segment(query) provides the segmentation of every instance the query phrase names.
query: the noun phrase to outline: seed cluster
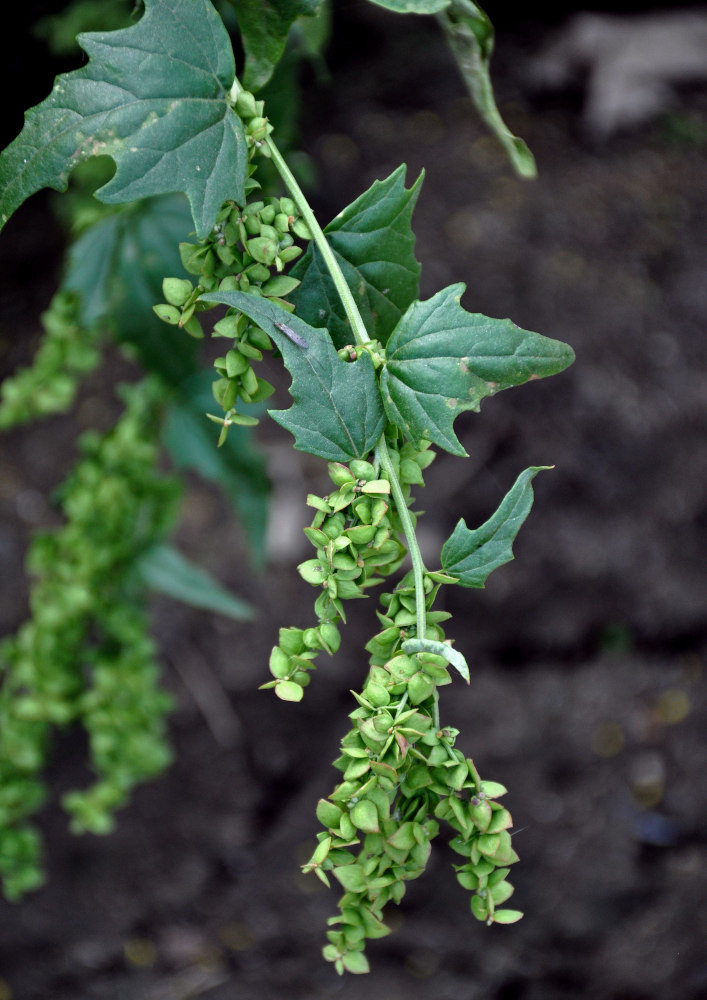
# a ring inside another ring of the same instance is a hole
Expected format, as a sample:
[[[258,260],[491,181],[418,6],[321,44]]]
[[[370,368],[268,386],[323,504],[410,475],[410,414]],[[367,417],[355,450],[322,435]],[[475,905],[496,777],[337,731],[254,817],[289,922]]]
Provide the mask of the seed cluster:
[[[64,528],[35,537],[28,558],[29,571],[37,578],[30,597],[32,618],[0,646],[0,872],[6,897],[14,900],[42,882],[39,835],[26,819],[41,806],[44,796],[43,770],[53,728],[80,722],[88,733],[91,763],[97,779],[90,787],[68,793],[62,800],[75,832],[105,833],[112,829],[114,811],[125,803],[134,784],[160,773],[170,760],[164,720],[172,699],[159,688],[159,673],[144,611],[144,591],[133,570],[138,557],[172,528],[180,491],[177,483],[157,472],[163,389],[150,380],[124,390],[126,412],[108,434],[85,433],[80,444],[83,456],[62,488],[61,503],[66,519]]]
[[[521,918],[521,912],[500,907],[514,891],[506,879],[511,864],[518,860],[509,832],[513,818],[497,800],[507,791],[501,784],[481,780],[472,761],[454,746],[459,730],[439,725],[437,687],[450,683],[449,664],[442,656],[424,652],[408,655],[401,650],[406,637],[414,633],[414,588],[408,575],[393,592],[381,596],[383,629],[367,645],[371,667],[361,694],[354,694],[359,706],[351,713],[352,727],[341,742],[341,755],[333,765],[343,773],[343,781],[318,805],[317,816],[326,829],[318,836],[318,846],[302,870],[315,873],[328,885],[330,872],[346,891],[339,901],[340,914],[329,922],[339,927],[328,932],[324,955],[341,972],[366,972],[365,940],[388,934],[382,911],[388,902],[400,903],[407,882],[423,873],[430,851],[430,842],[439,832],[439,821],[445,821],[454,833],[450,845],[464,860],[455,868],[459,882],[472,892],[471,911],[478,920],[509,924]],[[425,578],[428,631],[444,640],[440,621],[449,616],[430,610],[444,574],[426,573]]]

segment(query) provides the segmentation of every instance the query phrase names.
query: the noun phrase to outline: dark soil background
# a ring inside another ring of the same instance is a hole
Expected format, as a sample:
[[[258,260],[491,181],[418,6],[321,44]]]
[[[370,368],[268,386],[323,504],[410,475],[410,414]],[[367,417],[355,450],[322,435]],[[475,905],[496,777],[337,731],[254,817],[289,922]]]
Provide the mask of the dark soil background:
[[[362,646],[375,627],[373,600],[354,607],[341,652],[320,671],[301,706],[288,705],[259,690],[279,625],[311,622],[311,595],[300,583],[294,564],[306,556],[304,494],[322,487],[321,470],[270,428],[263,434],[275,487],[271,565],[259,579],[247,568],[241,532],[218,494],[195,481],[186,499],[179,544],[260,609],[258,622],[243,626],[158,599],[154,619],[168,686],[179,698],[171,725],[177,760],[166,776],[139,790],[111,837],[71,838],[56,800],[64,789],[85,778],[81,737],[69,734],[58,741],[49,775],[57,794],[40,821],[47,838],[48,885],[19,905],[0,904],[0,999],[5,1000],[270,1000],[336,997],[365,1000],[685,1000],[707,996],[705,659],[707,590],[707,277],[707,93],[686,91],[673,113],[597,146],[586,141],[580,126],[582,90],[537,102],[524,86],[525,68],[552,33],[549,24],[502,22],[494,66],[499,103],[512,128],[528,141],[538,160],[539,181],[519,182],[477,120],[433,21],[395,17],[364,3],[336,4],[331,85],[305,80],[302,143],[320,172],[316,207],[324,219],[405,160],[410,183],[424,166],[427,175],[414,220],[425,298],[452,281],[466,281],[465,307],[571,342],[578,360],[566,374],[502,394],[456,424],[470,459],[442,455],[429,470],[424,538],[430,565],[460,515],[473,527],[489,516],[523,467],[555,464],[536,479],[536,504],[515,545],[516,561],[495,572],[483,592],[449,591],[453,634],[472,665],[472,684],[442,691],[442,719],[462,729],[460,743],[485,777],[504,782],[516,824],[515,904],[527,914],[516,927],[485,927],[473,920],[443,844],[391,920],[395,933],[370,945],[371,975],[340,979],[318,954],[336,895],[298,872],[317,831],[313,808],[337,778],[330,766],[366,667]],[[73,415],[6,435],[0,444],[0,632],[12,632],[27,614],[22,557],[31,530],[57,522],[49,497],[73,459],[76,430],[109,424],[116,410],[106,373],[89,379]],[[56,277],[62,239],[40,195],[6,229],[2,261],[0,361],[5,372],[30,358]],[[117,356],[109,360],[109,375],[132,376]]]

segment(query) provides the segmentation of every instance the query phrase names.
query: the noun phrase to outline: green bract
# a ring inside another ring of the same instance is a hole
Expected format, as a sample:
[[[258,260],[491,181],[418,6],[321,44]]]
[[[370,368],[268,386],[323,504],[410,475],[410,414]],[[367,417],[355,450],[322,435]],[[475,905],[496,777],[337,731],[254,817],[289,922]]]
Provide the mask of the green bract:
[[[348,603],[390,579],[377,607],[378,630],[365,646],[369,658],[334,765],[342,779],[315,810],[323,829],[304,870],[343,890],[323,953],[339,972],[367,973],[366,941],[387,935],[384,912],[425,869],[433,840],[444,831],[459,859],[456,878],[471,894],[470,912],[484,923],[514,923],[521,911],[501,907],[514,892],[505,877],[516,860],[501,783],[481,780],[473,761],[457,744],[458,730],[440,720],[439,688],[471,675],[465,656],[444,633],[450,614],[434,607],[441,586],[483,587],[490,572],[513,558],[512,545],[533,501],[532,478],[547,465],[526,468],[487,523],[472,531],[461,519],[441,550],[439,570],[425,567],[417,540],[413,488],[421,488],[437,447],[464,456],[453,422],[497,391],[563,371],[574,359],[570,346],[466,310],[459,304],[465,286],[459,282],[421,302],[411,220],[423,177],[406,189],[404,166],[374,184],[322,229],[279,147],[258,88],[269,79],[293,31],[301,46],[317,52],[323,25],[307,39],[306,19],[320,12],[320,0],[233,0],[246,59],[242,85],[226,29],[209,0],[145,0],[145,16],[130,28],[79,37],[90,63],[58,78],[50,97],[28,113],[23,131],[0,157],[0,221],[43,186],[65,189],[70,171],[82,160],[110,155],[117,172],[95,197],[124,209],[103,211],[78,184],[83,232],[73,245],[62,288],[43,318],[46,334],[34,365],[5,383],[0,404],[0,427],[68,409],[82,374],[98,364],[100,339],[110,335],[153,374],[127,391],[125,412],[112,431],[82,439],[82,458],[60,492],[65,526],[34,540],[28,565],[36,577],[31,620],[0,647],[0,871],[6,896],[16,898],[41,882],[38,835],[28,822],[45,797],[42,776],[51,728],[81,723],[88,733],[95,784],[63,797],[75,831],[107,832],[134,784],[157,774],[170,760],[163,727],[169,700],[161,690],[142,607],[146,585],[238,620],[253,610],[180,555],[165,539],[176,513],[177,484],[159,473],[161,430],[176,467],[194,469],[222,486],[237,507],[256,557],[264,555],[266,479],[263,460],[248,435],[274,388],[261,373],[264,356],[273,352],[290,375],[292,406],[268,414],[293,435],[296,448],[327,460],[332,490],[305,498],[313,519],[304,532],[313,549],[297,568],[303,583],[316,589],[312,623],[280,630],[268,660],[271,679],[262,684],[284,702],[302,701],[321,653],[333,656],[341,645]],[[470,0],[372,0],[393,11],[439,15],[478,106],[522,173],[532,172],[532,157],[498,117],[487,73],[494,35],[488,17]],[[200,371],[196,342],[208,333],[220,342],[211,375]],[[288,194],[268,194],[262,157],[276,170]],[[410,570],[391,580],[408,558]],[[220,305],[215,324],[205,314]]]

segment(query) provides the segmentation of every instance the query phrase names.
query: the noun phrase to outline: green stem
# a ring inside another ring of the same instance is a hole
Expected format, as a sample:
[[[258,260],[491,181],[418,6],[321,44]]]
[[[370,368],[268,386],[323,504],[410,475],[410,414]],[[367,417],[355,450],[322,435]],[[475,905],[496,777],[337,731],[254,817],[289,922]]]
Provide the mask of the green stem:
[[[364,344],[371,341],[355,301],[332,250],[303,193],[296,180],[271,137],[269,135],[265,141],[269,149],[272,160],[291,195],[312,235],[314,241],[324,260],[325,264],[335,286],[358,344]]]
[[[411,517],[400,483],[394,471],[384,434],[382,435],[376,449],[382,466],[389,480],[395,503],[402,525],[412,563],[415,592],[417,638],[425,639],[426,629],[426,602],[424,588],[424,566]]]
[[[320,252],[337,291],[358,344],[365,344],[371,340],[352,294],[339,265],[306,198],[272,138],[268,135],[265,140],[273,162],[297,206]],[[424,566],[406,501],[392,463],[383,433],[378,443],[376,450],[389,481],[406,540],[412,563],[415,588],[417,629],[418,638],[424,639],[426,630],[426,606],[424,588]],[[228,97],[235,102],[242,88],[236,77]]]

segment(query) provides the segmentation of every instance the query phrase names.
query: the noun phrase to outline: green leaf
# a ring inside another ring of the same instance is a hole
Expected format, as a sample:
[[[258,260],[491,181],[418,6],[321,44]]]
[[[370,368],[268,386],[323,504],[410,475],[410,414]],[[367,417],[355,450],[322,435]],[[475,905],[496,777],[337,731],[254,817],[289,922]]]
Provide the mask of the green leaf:
[[[439,19],[475,106],[484,121],[504,148],[514,168],[519,175],[528,178],[537,177],[537,169],[533,155],[523,140],[513,135],[504,122],[496,104],[490,77],[490,59],[493,51],[494,35],[492,24],[483,10],[470,0],[452,0],[439,15]]]
[[[357,362],[349,363],[339,358],[326,329],[315,329],[270,301],[240,292],[218,292],[201,296],[202,300],[226,304],[241,311],[261,327],[276,344],[292,377],[290,392],[294,403],[288,410],[268,411],[270,416],[294,435],[296,448],[332,461],[346,461],[367,456],[381,435],[385,420],[382,404],[370,355],[364,354]],[[278,323],[285,326],[307,346],[295,343],[277,327]]]
[[[455,455],[467,454],[453,431],[453,420],[464,410],[478,410],[482,399],[503,389],[563,371],[574,360],[574,353],[568,345],[519,328],[508,319],[500,320],[466,312],[459,303],[466,286],[460,283],[444,289],[428,300],[413,303],[396,327],[388,343],[386,366],[381,378],[384,405],[389,419],[405,429],[411,440],[426,438]]]
[[[235,7],[246,59],[242,83],[247,90],[257,90],[268,82],[276,65],[282,57],[291,25],[300,16],[315,16],[319,11],[323,0],[270,0],[266,4],[260,0],[229,0]]]
[[[414,256],[414,237],[410,223],[423,178],[423,173],[409,189],[404,188],[406,166],[402,165],[383,181],[375,181],[371,187],[338,215],[324,230],[327,239],[349,285],[370,336],[384,343],[405,311],[418,296],[420,267]],[[302,283],[291,296],[297,315],[312,326],[319,327],[326,325],[337,349],[353,342],[353,336],[338,294],[316,247],[311,243],[306,253],[289,272]]]
[[[433,14],[443,10],[448,7],[452,0],[370,0],[368,1],[397,13]]]
[[[512,545],[532,506],[533,498],[532,480],[539,471],[553,467],[530,467],[521,473],[495,513],[480,527],[474,530],[468,529],[463,518],[459,521],[449,539],[444,543],[441,554],[442,567],[457,578],[460,585],[472,588],[484,588],[487,577],[493,570],[513,559]]]
[[[83,34],[78,40],[92,61],[80,69],[58,77],[49,98],[26,113],[24,129],[0,157],[0,225],[4,224],[24,200],[45,186],[65,191],[70,171],[76,164],[92,156],[109,155],[117,167],[114,177],[95,194],[105,203],[121,203],[163,193],[182,192],[188,197],[197,233],[201,239],[209,232],[223,201],[230,197],[243,204],[247,162],[247,147],[242,123],[226,99],[235,75],[233,53],[225,27],[209,0],[145,0],[145,15],[136,25],[118,31]]]
[[[165,275],[184,274],[177,247],[191,229],[190,216],[184,199],[174,194],[140,201],[102,219],[80,236],[69,251],[68,268],[62,287],[76,292],[80,300],[80,320],[87,328],[96,324],[106,325],[120,342],[132,342],[138,349],[142,363],[173,386],[198,370],[195,340],[177,329],[169,332],[153,311],[153,305],[162,298],[162,281]]]
[[[236,620],[251,620],[254,616],[254,610],[251,605],[232,594],[220,585],[210,574],[196,566],[173,547],[166,545],[160,545],[148,551],[138,562],[137,569],[145,583],[150,587],[175,599],[195,607],[202,608],[225,615]]]
[[[165,441],[177,468],[192,468],[207,480],[218,484],[238,512],[256,565],[262,565],[265,554],[265,538],[269,484],[262,454],[254,447],[252,431],[247,427],[232,425],[223,446],[217,449],[213,426],[205,417],[205,413],[215,406],[211,389],[212,373],[204,372],[180,385],[178,396],[169,411],[165,429]]]

